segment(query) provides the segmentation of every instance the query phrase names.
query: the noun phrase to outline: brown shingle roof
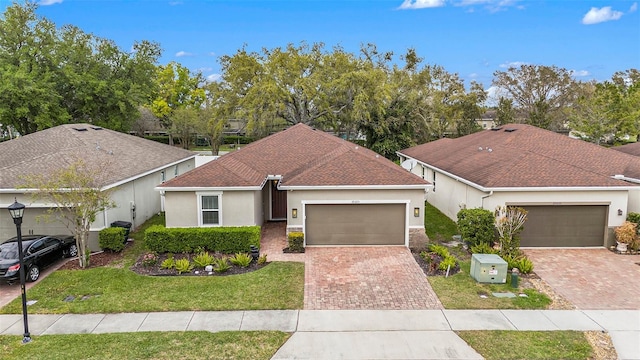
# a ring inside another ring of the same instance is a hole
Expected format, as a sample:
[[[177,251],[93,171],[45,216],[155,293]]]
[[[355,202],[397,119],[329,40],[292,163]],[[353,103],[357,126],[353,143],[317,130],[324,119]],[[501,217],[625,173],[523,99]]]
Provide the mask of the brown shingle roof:
[[[632,143],[624,145],[614,147],[611,149],[615,150],[628,154],[640,157],[640,142],[634,142],[636,143]]]
[[[521,124],[503,125],[498,131],[486,130],[459,138],[438,140],[400,151],[400,153],[465,179],[486,188],[517,187],[602,187],[629,186],[635,184],[611,178],[618,174],[637,179],[640,178],[640,159],[629,155],[532,126]]]
[[[46,174],[82,159],[88,164],[99,164],[104,170],[101,174],[105,176],[100,182],[101,186],[107,186],[161,167],[196,156],[193,152],[88,124],[65,124],[0,143],[0,188],[12,189],[21,185],[23,176],[31,174]],[[80,131],[75,129],[85,129]]]
[[[269,175],[281,175],[281,186],[345,186],[414,185],[425,186],[427,182],[411,174],[397,165],[372,151],[303,124],[298,124],[285,130],[250,144],[234,152],[225,155],[196,169],[164,183],[161,187],[174,188],[186,187],[193,188],[206,188],[260,186]]]

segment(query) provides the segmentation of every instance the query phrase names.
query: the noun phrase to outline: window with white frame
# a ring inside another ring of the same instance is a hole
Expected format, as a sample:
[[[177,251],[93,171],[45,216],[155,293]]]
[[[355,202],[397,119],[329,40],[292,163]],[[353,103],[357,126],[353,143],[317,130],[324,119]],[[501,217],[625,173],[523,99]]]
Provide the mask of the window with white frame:
[[[212,226],[221,225],[221,194],[200,194],[199,197],[199,215],[200,225],[205,226]]]
[[[434,193],[436,190],[436,171],[434,170],[432,174],[433,191]]]

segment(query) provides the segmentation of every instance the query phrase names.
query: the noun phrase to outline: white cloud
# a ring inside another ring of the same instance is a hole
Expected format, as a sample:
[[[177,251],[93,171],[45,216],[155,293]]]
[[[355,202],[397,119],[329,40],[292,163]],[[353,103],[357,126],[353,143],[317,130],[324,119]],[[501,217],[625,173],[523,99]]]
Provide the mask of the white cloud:
[[[585,70],[571,70],[571,74],[576,77],[585,77],[591,75],[589,71]]]
[[[198,71],[205,73],[205,72],[209,72],[213,71],[213,68],[209,67],[201,67],[203,68],[199,68]]]
[[[469,73],[469,78],[474,79],[478,78],[478,74],[476,73],[471,73],[470,75]]]
[[[629,13],[633,13],[633,12],[637,11],[638,7],[638,3],[636,2],[634,2],[631,6],[629,10]]]
[[[214,52],[209,52],[208,55],[211,56],[216,56],[216,53]]]
[[[519,0],[460,0],[453,4],[459,6],[469,7],[474,6],[483,6],[488,10],[492,12],[497,12],[509,7],[515,6],[520,9],[522,9],[522,6],[516,6],[516,4]],[[472,8],[466,12],[473,12]]]
[[[211,74],[206,77],[206,80],[209,82],[213,82],[218,81],[221,77],[221,75],[219,74]]]
[[[52,5],[57,3],[61,3],[64,1],[62,0],[40,0],[38,3],[39,5],[44,6]]]
[[[593,6],[584,16],[582,20],[582,24],[588,25],[595,24],[603,22],[617,20],[622,17],[623,13],[619,11],[613,11],[610,6],[606,6],[599,9]]]
[[[183,4],[183,2],[181,1],[170,1],[169,4],[170,6],[174,6]]]
[[[193,56],[193,54],[189,52],[184,51],[180,51],[176,53],[175,56],[178,57]]]
[[[504,68],[519,67],[523,65],[527,65],[527,63],[526,62],[522,62],[516,61],[517,62],[512,62],[504,63],[499,65],[500,68]]]
[[[441,7],[445,5],[445,0],[404,0],[402,4],[400,5],[399,9],[417,9],[428,8]]]

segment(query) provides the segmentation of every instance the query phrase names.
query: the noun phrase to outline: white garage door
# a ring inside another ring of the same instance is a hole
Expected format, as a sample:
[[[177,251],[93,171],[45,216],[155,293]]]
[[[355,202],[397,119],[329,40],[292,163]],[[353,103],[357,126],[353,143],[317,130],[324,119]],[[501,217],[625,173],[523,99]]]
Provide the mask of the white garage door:
[[[306,224],[305,233],[306,245],[331,245],[335,246],[348,245],[405,245],[406,204],[314,204],[305,206]]]

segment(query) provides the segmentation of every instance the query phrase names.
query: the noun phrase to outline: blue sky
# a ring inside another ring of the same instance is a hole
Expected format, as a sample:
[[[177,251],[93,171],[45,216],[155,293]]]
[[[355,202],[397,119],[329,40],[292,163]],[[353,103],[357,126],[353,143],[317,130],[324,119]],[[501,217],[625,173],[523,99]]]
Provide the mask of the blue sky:
[[[362,43],[375,43],[380,51],[392,51],[399,56],[412,46],[427,63],[442,65],[447,71],[458,73],[465,81],[476,80],[489,89],[494,71],[522,63],[559,66],[573,71],[578,80],[607,80],[616,71],[640,67],[640,12],[636,1],[555,0],[551,1],[483,0],[353,0],[341,1],[301,0],[296,1],[146,0],[41,0],[38,13],[59,25],[73,24],[88,32],[111,39],[124,49],[129,49],[134,40],[152,40],[160,43],[163,50],[162,63],[176,61],[213,79],[220,71],[217,59],[220,55],[231,55],[245,44],[249,50],[259,51],[262,47],[271,48],[288,44],[324,42],[328,48],[337,45],[356,53]],[[1,11],[9,4],[10,0],[0,0]]]

